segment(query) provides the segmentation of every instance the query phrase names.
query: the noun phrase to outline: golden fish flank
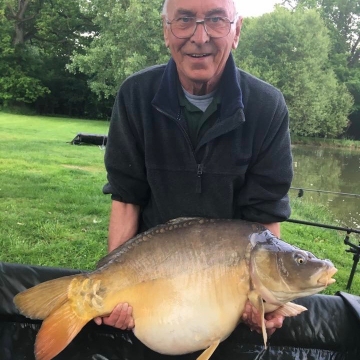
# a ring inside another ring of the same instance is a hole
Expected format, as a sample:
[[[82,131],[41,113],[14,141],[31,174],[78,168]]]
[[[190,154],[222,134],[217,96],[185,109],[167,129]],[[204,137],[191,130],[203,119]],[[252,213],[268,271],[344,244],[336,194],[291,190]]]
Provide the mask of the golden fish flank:
[[[337,271],[330,261],[318,259],[310,253],[296,248],[277,238],[260,224],[239,220],[221,220],[194,218],[180,218],[156,227],[135,237],[102,259],[96,271],[61,278],[45,282],[18,294],[14,300],[21,313],[31,318],[44,319],[35,343],[35,355],[37,360],[50,360],[66,347],[87,322],[98,316],[109,314],[118,302],[127,302],[132,305],[135,324],[134,334],[148,347],[160,353],[174,355],[204,350],[197,360],[208,360],[220,343],[230,335],[238,323],[248,298],[261,314],[274,310],[286,316],[293,316],[305,311],[304,307],[291,303],[292,299],[317,293],[335,281],[332,277]],[[267,341],[265,327],[263,322],[263,335],[265,347]]]

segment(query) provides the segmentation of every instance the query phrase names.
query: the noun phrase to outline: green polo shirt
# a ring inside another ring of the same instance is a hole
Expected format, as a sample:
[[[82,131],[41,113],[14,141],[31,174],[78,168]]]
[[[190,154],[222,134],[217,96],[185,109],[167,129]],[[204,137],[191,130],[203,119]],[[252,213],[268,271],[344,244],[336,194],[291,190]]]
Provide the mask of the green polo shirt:
[[[217,119],[217,111],[220,99],[216,92],[212,101],[204,112],[188,100],[180,86],[178,93],[180,106],[182,107],[182,110],[188,126],[188,134],[195,149],[199,141],[206,131],[213,126]]]

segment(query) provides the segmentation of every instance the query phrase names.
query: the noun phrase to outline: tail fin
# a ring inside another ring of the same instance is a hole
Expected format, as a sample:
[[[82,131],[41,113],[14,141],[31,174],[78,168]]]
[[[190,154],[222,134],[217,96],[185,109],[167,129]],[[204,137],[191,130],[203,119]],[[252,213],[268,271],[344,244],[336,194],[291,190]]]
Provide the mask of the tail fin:
[[[68,292],[68,288],[72,279],[80,275],[72,275],[44,282],[37,285],[18,294],[14,298],[14,302],[16,306],[22,314],[32,319],[44,319],[54,310],[58,308],[67,301]]]
[[[77,316],[71,307],[70,302],[66,302],[59,308],[52,313],[44,320],[36,338],[35,347],[35,354],[36,360],[51,360],[67,346],[91,318],[81,318]]]
[[[35,286],[16,295],[14,299],[15,304],[22,314],[30,318],[44,320],[36,338],[35,349],[36,360],[50,360],[63,350],[73,339],[77,335],[87,322],[94,318],[93,314],[84,312],[80,318],[71,305],[73,299],[69,299],[75,283],[75,290],[78,284],[83,284],[84,275],[72,275],[48,281]]]

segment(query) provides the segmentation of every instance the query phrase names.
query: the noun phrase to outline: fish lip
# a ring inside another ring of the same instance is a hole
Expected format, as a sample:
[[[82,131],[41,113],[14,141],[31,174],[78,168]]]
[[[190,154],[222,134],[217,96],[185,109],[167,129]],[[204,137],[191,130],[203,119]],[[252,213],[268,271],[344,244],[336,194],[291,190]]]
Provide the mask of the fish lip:
[[[338,271],[335,267],[330,267],[325,273],[325,274],[320,277],[317,281],[318,284],[322,286],[327,286],[336,282],[336,280],[331,277]]]

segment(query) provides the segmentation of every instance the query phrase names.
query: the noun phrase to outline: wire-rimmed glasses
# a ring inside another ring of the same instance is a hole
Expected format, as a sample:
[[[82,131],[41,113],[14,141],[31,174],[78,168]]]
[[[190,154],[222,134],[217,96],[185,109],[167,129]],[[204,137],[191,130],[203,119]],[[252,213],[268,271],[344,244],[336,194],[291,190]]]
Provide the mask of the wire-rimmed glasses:
[[[205,30],[209,37],[214,38],[221,38],[226,36],[230,33],[231,26],[235,21],[230,21],[230,19],[223,17],[216,16],[214,17],[206,17],[202,20],[197,20],[196,17],[190,17],[187,16],[174,19],[170,21],[166,18],[166,22],[170,27],[171,31],[176,38],[182,39],[191,38],[194,34],[199,24],[203,24]]]

